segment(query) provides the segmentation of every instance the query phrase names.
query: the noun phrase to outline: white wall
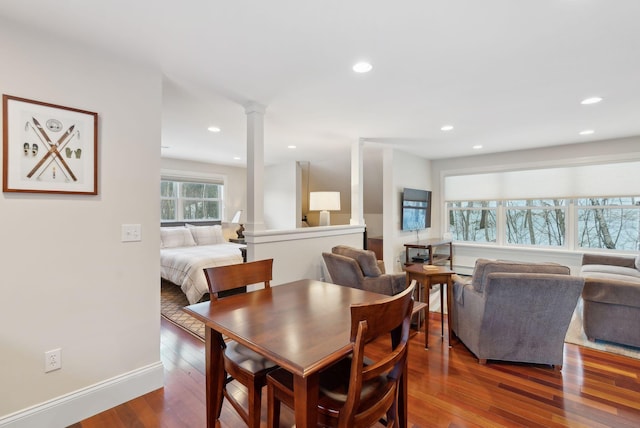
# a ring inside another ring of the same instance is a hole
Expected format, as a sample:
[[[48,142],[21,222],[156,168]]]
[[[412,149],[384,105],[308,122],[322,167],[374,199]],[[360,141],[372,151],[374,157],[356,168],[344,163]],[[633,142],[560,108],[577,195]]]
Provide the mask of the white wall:
[[[331,211],[330,216],[332,225],[344,225],[350,223],[351,213],[351,205],[350,150],[343,153],[336,153],[335,159],[323,160],[315,160],[308,163],[308,192],[321,191],[339,191],[341,198],[341,207],[340,211]],[[308,194],[302,200],[302,206],[303,214],[307,215],[309,225],[316,226],[319,224],[319,211],[308,211]],[[302,188],[306,188],[303,184]]]
[[[368,237],[383,237],[383,213],[379,213],[373,214],[369,213],[365,213],[364,216],[366,227]]]
[[[401,230],[401,193],[405,187],[427,190],[433,190],[432,182],[431,161],[408,154],[402,151],[386,148],[383,153],[383,170],[384,178],[383,182],[384,208],[383,220],[384,238],[384,254],[385,268],[388,272],[401,271],[401,263],[404,259],[404,243],[410,242],[435,236],[439,236],[440,230],[432,221],[432,228],[417,232],[413,231],[409,232]]]
[[[301,175],[300,168],[296,162],[290,162],[274,165],[266,166],[264,170],[264,220],[266,229],[292,229],[298,227],[301,216],[300,189]]]
[[[363,163],[363,207],[365,222],[367,229],[367,235],[370,237],[378,237],[383,235],[383,214],[384,210],[383,197],[383,161],[382,157],[383,151],[382,147],[378,144],[365,144],[362,149]]]
[[[99,194],[95,196],[0,193],[0,241],[2,245],[2,309],[0,313],[0,346],[2,353],[0,368],[0,426],[65,426],[119,403],[162,386],[163,372],[159,350],[160,310],[159,277],[158,195],[160,163],[161,76],[142,67],[98,54],[73,43],[56,41],[49,37],[26,31],[0,19],[0,49],[4,59],[0,68],[0,93],[97,112],[99,116],[98,141]],[[62,369],[44,374],[44,351],[60,347]],[[141,224],[142,242],[121,243],[121,225],[127,223]]]
[[[313,227],[282,231],[272,230],[252,232],[246,231],[247,249],[247,257],[249,261],[274,258],[273,273],[273,286],[304,278],[326,280],[322,252],[331,252],[331,248],[337,245],[346,245],[358,248],[363,248],[363,226],[338,225],[334,226]]]

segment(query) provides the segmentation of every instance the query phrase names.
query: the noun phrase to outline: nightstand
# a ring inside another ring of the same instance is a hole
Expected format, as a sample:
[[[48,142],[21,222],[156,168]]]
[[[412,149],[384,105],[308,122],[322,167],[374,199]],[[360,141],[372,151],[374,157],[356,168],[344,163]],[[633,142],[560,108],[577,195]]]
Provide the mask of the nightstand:
[[[230,242],[238,244],[246,244],[244,238],[230,238],[229,241]],[[240,249],[244,263],[245,262],[247,261],[247,254],[246,245],[242,247]]]

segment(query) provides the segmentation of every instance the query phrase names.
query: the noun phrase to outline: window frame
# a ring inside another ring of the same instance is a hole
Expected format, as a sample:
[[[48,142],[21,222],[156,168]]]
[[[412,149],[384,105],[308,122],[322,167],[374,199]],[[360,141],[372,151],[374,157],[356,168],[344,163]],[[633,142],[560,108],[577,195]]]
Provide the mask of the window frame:
[[[640,195],[638,196],[597,196],[574,198],[543,198],[498,200],[452,201],[445,201],[445,218],[444,222],[445,230],[451,232],[450,217],[452,209],[456,211],[462,211],[466,209],[475,210],[484,209],[479,207],[452,207],[453,203],[486,202],[496,202],[496,242],[454,240],[454,242],[467,245],[484,245],[512,247],[520,247],[545,250],[594,251],[617,252],[640,251],[640,237],[637,243],[638,249],[632,250],[627,248],[585,247],[580,246],[579,228],[580,224],[579,214],[582,209],[595,209],[599,207],[578,204],[580,200],[591,199],[620,199],[631,198],[637,203],[628,205],[623,204],[606,206],[604,209],[618,210],[623,209],[638,210],[638,232],[640,236]],[[526,210],[530,209],[539,210],[556,210],[560,206],[551,206],[545,207],[538,205],[509,206],[509,201],[540,201],[543,200],[561,200],[566,202],[562,206],[564,213],[564,245],[528,244],[509,243],[507,235],[507,210]],[[489,205],[486,209],[491,209]]]
[[[215,179],[209,179],[190,177],[183,177],[179,178],[167,176],[161,176],[160,197],[161,223],[182,222],[189,222],[193,223],[202,222],[221,221],[224,217],[224,193],[225,185],[223,181]],[[187,219],[184,218],[185,201],[194,202],[217,202],[219,206],[218,209],[219,218],[209,218]],[[218,198],[200,198],[186,197],[182,196],[182,186],[185,184],[211,185],[218,186]],[[166,200],[174,200],[174,209],[175,219],[162,219],[162,202]],[[162,183],[169,182],[174,183],[174,196],[168,197],[162,195]]]

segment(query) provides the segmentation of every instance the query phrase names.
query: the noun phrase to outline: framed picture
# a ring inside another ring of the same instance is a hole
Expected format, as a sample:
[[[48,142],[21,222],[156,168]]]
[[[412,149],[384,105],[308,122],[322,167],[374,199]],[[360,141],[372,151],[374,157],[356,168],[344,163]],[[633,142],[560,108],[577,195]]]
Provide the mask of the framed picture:
[[[3,192],[55,193],[97,195],[97,113],[6,95],[3,95]]]

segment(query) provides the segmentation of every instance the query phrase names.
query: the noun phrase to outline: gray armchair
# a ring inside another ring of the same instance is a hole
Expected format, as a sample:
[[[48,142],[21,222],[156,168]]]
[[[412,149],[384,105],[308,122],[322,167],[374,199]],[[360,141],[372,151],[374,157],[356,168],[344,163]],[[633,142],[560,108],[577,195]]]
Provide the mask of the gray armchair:
[[[362,289],[388,295],[394,295],[402,291],[406,288],[406,279],[404,273],[394,274],[385,274],[383,262],[377,260],[374,252],[341,245],[332,248],[332,252],[322,254],[331,282],[345,286]]]
[[[452,328],[458,337],[477,358],[482,365],[488,360],[534,363],[551,365],[560,371],[563,361],[564,338],[584,284],[583,278],[572,276],[568,267],[550,263],[527,263],[478,259],[470,282],[459,280],[454,283],[454,294],[452,316]]]

